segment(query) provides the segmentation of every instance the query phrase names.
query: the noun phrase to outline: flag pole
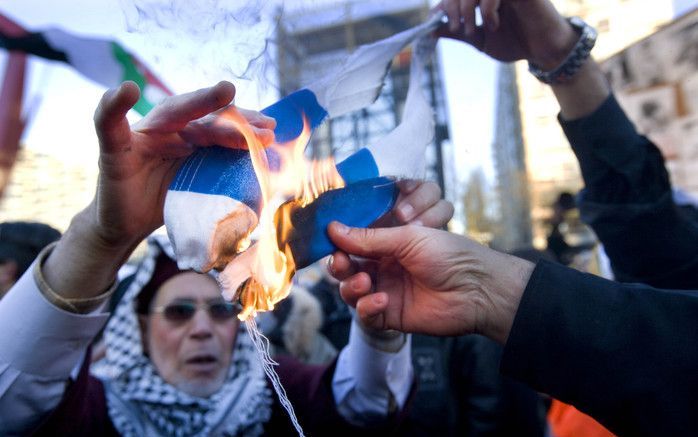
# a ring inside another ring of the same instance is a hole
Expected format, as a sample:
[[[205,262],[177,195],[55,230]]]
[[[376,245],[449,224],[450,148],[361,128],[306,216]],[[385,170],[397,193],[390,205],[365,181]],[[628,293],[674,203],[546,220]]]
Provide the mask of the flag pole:
[[[8,57],[5,69],[4,78],[0,95],[0,200],[2,198],[9,181],[12,169],[15,163],[19,149],[19,142],[25,127],[25,120],[22,116],[22,101],[23,97],[26,67],[26,54],[19,52],[8,52]],[[23,28],[0,13],[0,30],[6,35],[21,36],[27,33]]]

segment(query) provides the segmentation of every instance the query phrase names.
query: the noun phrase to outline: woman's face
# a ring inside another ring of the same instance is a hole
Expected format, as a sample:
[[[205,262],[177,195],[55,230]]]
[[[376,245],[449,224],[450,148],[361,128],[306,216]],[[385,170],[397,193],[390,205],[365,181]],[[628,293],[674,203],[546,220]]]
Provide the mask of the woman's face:
[[[191,395],[201,397],[208,397],[220,389],[226,377],[230,365],[233,346],[238,327],[238,321],[236,317],[221,311],[221,304],[225,304],[217,284],[210,276],[193,272],[185,272],[174,276],[163,283],[153,300],[145,328],[145,347],[157,371],[166,382]],[[191,316],[192,307],[197,308]]]

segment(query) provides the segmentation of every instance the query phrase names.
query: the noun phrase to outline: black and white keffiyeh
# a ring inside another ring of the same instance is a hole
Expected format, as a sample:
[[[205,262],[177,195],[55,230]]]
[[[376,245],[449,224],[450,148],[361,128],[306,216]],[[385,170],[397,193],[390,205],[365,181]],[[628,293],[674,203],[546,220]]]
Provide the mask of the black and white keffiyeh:
[[[174,259],[174,253],[167,237],[150,237],[147,257],[141,262],[134,279],[128,287],[106,327],[104,336],[107,348],[107,354],[99,376],[105,387],[109,415],[119,433],[125,436],[161,435],[174,436],[257,436],[263,433],[263,426],[271,417],[272,394],[267,384],[264,372],[253,344],[247,333],[244,325],[240,325],[227,378],[220,390],[209,398],[199,398],[180,391],[163,380],[143,352],[136,308],[136,298],[142,289],[151,279],[158,255],[163,252]]]

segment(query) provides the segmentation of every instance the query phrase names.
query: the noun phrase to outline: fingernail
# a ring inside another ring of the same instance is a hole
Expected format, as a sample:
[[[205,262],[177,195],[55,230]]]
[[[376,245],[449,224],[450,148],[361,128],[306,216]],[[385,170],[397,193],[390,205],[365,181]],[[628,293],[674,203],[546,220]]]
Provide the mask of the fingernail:
[[[334,274],[333,262],[334,260],[333,255],[330,255],[327,261],[327,270],[332,274]]]
[[[410,222],[410,224],[418,226],[424,226],[423,222],[421,220],[417,219]]]
[[[337,233],[343,235],[349,234],[348,233],[350,228],[343,224],[338,222],[334,222],[334,226]]]
[[[385,296],[382,294],[374,294],[370,296],[374,304],[380,305],[384,304],[385,300]]]
[[[405,220],[406,221],[411,219],[414,213],[414,208],[409,204],[402,204],[398,209],[404,221]]]

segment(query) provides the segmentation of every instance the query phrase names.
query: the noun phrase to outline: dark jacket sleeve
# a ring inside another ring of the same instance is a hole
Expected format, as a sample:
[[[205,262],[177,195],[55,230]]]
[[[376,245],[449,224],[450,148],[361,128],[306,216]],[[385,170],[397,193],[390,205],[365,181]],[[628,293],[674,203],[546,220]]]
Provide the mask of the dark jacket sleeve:
[[[591,226],[603,244],[610,259],[616,279],[625,282],[643,282],[657,287],[681,289],[698,289],[698,223],[675,205],[672,197],[671,186],[662,155],[655,145],[644,136],[639,135],[612,95],[589,117],[571,121],[559,120],[578,160],[586,188],[580,193],[579,204],[582,220]]]
[[[501,368],[502,372],[529,384],[534,388],[575,406],[598,420],[610,430],[620,435],[694,435],[698,427],[698,370],[698,292],[661,290],[638,284],[620,284],[541,260],[536,267],[524,293],[504,353]]]

